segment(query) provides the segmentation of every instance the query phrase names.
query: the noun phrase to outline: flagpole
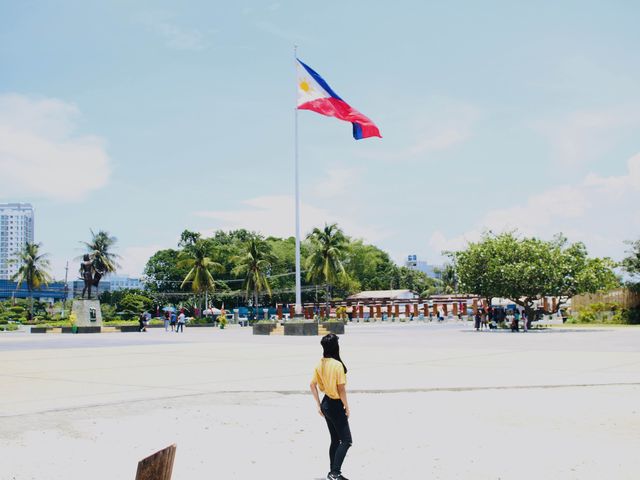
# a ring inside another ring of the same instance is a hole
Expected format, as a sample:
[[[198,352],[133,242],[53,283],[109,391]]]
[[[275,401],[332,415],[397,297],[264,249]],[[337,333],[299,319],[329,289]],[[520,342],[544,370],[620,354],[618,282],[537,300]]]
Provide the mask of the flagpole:
[[[300,242],[300,205],[299,182],[298,147],[298,120],[297,97],[297,86],[296,88],[296,101],[294,111],[294,146],[295,178],[295,227],[296,231],[295,254],[296,273],[295,276],[295,316],[300,315],[302,311],[301,292],[301,281]],[[297,83],[297,45],[294,45],[294,60],[296,68],[296,85]]]

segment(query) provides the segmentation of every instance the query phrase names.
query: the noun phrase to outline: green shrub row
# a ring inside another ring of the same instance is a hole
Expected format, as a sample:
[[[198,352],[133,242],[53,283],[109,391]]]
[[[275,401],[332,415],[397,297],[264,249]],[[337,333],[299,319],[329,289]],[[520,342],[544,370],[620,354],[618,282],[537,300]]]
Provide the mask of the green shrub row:
[[[640,308],[627,308],[615,303],[594,303],[580,310],[568,320],[568,323],[579,324],[608,324],[635,325],[640,324]]]
[[[16,324],[3,324],[1,325],[0,326],[0,331],[14,331],[19,329],[19,326]]]

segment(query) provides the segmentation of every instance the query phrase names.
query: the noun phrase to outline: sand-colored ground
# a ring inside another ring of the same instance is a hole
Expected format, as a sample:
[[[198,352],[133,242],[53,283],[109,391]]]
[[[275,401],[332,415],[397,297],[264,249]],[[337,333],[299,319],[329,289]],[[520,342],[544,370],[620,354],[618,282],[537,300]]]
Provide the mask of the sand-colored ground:
[[[134,479],[137,460],[169,444],[178,443],[173,479],[321,479],[327,472],[328,433],[307,391],[311,371],[320,354],[319,338],[252,336],[250,330],[236,327],[223,330],[189,328],[184,335],[153,330],[145,334],[58,335],[0,334],[0,480]],[[350,325],[341,342],[349,379],[354,443],[343,468],[349,479],[556,479],[638,479],[640,459],[640,328],[550,330],[515,334],[507,332],[475,332],[463,323],[440,324]]]

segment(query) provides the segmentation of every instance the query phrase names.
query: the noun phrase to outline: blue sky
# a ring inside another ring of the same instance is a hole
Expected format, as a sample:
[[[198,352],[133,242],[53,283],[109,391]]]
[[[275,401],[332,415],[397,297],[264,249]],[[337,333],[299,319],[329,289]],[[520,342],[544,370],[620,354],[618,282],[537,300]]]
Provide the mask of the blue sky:
[[[640,227],[640,116],[639,3],[630,1],[490,2],[326,2],[321,5],[302,2],[84,2],[0,2],[0,201],[28,201],[36,207],[36,238],[51,255],[57,277],[62,275],[64,263],[80,253],[79,241],[88,238],[90,229],[105,229],[118,237],[123,273],[139,274],[148,256],[159,248],[174,246],[183,228],[201,231],[242,227],[280,236],[293,235],[293,117],[295,101],[294,43],[299,45],[299,57],[319,72],[346,101],[378,123],[384,139],[352,140],[350,125],[306,111],[299,112],[303,230],[336,220],[346,233],[379,245],[399,261],[412,252],[431,262],[439,262],[441,250],[460,248],[486,230],[518,229],[521,233],[546,238],[563,231],[572,241],[584,241],[592,254],[622,258],[625,239],[638,239]]]

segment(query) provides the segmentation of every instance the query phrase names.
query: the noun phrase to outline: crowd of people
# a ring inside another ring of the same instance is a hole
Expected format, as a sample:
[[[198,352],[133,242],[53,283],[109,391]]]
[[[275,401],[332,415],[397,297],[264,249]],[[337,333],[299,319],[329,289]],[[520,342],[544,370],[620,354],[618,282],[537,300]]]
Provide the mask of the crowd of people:
[[[526,331],[531,328],[531,322],[533,319],[527,317],[523,309],[515,309],[500,307],[487,307],[485,308],[478,308],[474,316],[474,326],[477,332],[484,329],[496,329],[502,325],[506,325],[514,332],[520,331],[522,321],[522,330]]]
[[[179,314],[176,316],[176,312],[168,310],[164,312],[164,327],[166,332],[184,332],[184,327],[186,323],[185,309],[180,309]],[[147,312],[142,312],[139,316],[139,332],[146,332],[151,318],[151,314]]]

